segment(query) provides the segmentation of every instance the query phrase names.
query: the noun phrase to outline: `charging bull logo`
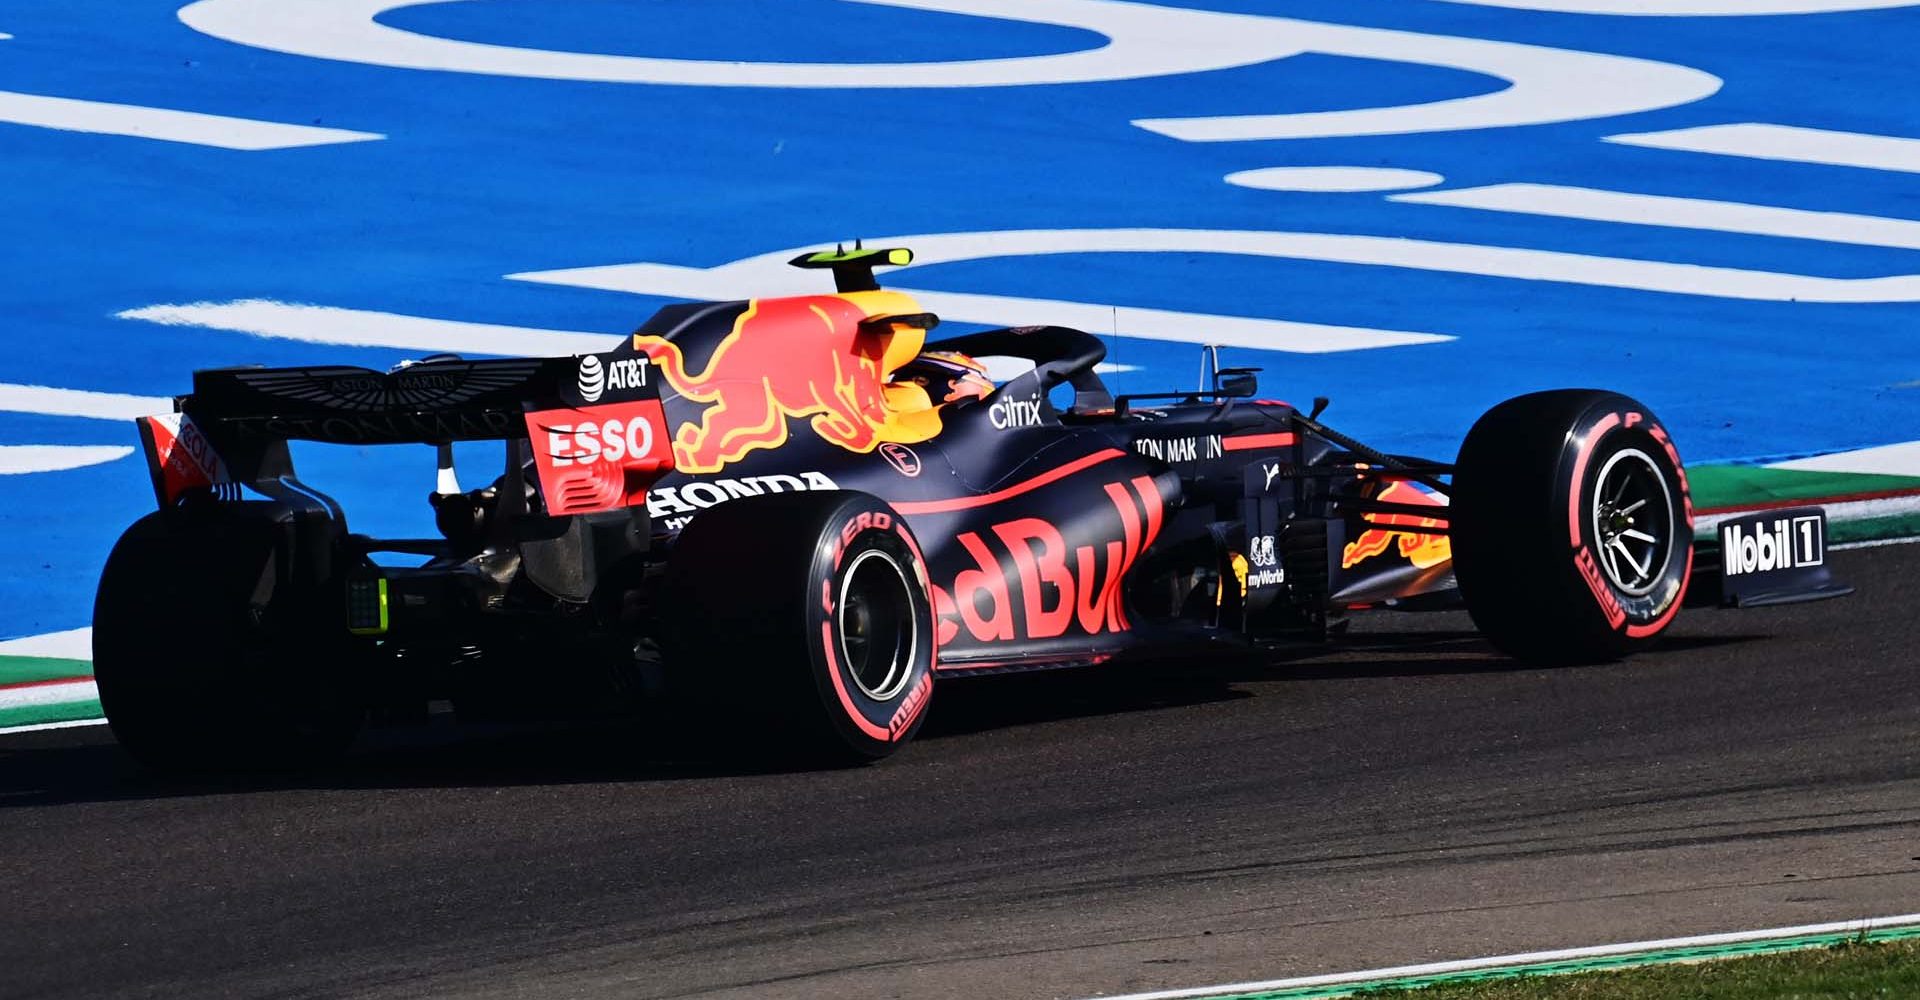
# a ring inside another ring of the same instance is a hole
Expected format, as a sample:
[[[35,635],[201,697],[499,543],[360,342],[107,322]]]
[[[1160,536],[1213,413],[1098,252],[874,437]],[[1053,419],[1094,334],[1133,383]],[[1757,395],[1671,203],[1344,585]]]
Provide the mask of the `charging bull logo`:
[[[1349,569],[1365,560],[1382,554],[1397,544],[1399,554],[1417,568],[1426,569],[1451,560],[1450,537],[1442,534],[1429,534],[1416,530],[1392,530],[1388,528],[1369,528],[1342,548],[1341,567]],[[1434,495],[1409,482],[1395,480],[1389,483],[1372,499],[1389,503],[1425,505],[1441,508],[1439,517],[1427,517],[1398,513],[1376,513],[1367,515],[1367,523],[1409,529],[1440,527],[1446,525],[1444,503]]]
[[[874,332],[860,328],[870,313],[849,296],[823,295],[753,301],[716,346],[700,373],[689,372],[679,345],[658,336],[635,336],[634,347],[650,357],[682,399],[706,405],[697,420],[680,423],[673,440],[677,472],[692,474],[717,472],[756,449],[778,448],[788,440],[788,418],[809,418],[813,431],[825,441],[854,452],[871,452],[883,442],[913,443],[929,439],[940,429],[936,412],[923,406],[915,419],[904,419],[890,408],[885,372],[917,353],[921,334]],[[861,293],[892,298],[892,293]]]

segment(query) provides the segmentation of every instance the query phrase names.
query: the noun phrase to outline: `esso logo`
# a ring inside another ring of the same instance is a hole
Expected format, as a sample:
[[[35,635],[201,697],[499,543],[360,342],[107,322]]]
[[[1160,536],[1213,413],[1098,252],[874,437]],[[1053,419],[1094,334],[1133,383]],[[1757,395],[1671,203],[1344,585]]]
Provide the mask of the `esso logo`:
[[[616,419],[599,423],[563,424],[548,427],[548,453],[556,467],[605,461],[617,463],[629,457],[640,458],[648,455],[653,451],[654,433],[650,422],[645,417],[634,417],[624,421]]]

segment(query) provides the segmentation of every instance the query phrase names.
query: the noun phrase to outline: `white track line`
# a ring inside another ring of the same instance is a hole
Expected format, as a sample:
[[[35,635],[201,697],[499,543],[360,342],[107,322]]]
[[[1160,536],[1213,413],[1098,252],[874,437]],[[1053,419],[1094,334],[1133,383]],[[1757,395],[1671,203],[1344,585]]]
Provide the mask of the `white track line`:
[[[914,267],[962,261],[1076,253],[1218,254],[1335,263],[1761,301],[1822,303],[1920,302],[1920,273],[1864,278],[1836,278],[1533,249],[1371,235],[1253,230],[1075,229],[928,233],[873,238],[869,244],[913,247],[917,262],[888,286],[910,285]],[[760,254],[705,268],[643,262],[510,274],[507,278],[680,298],[708,299],[736,297],[743,288],[763,289],[762,294],[804,294],[818,289],[818,278],[787,267],[787,260],[807,247]],[[1184,342],[1229,344],[1278,350],[1329,351],[1448,340],[1445,336],[1123,308],[1121,334]],[[970,322],[1059,323],[1084,329],[1107,329],[1111,314],[1109,304],[1055,303],[993,296],[915,291],[901,286],[941,315]],[[1249,343],[1212,338],[1213,327],[1232,328]],[[1033,313],[1040,308],[1057,309],[1064,319]]]
[[[1823,13],[1882,9],[1915,6],[1920,0],[1446,0],[1450,2],[1528,10],[1625,16],[1738,16]]]
[[[149,107],[0,91],[0,122],[67,131],[118,135],[246,151],[259,151],[385,139],[383,134],[245,119]],[[0,41],[14,37],[0,33]]]
[[[595,82],[713,86],[856,88],[973,87],[1092,82],[1187,74],[1263,63],[1299,52],[1289,32],[1269,18],[1144,4],[1054,0],[864,0],[887,6],[1075,28],[1105,36],[1104,44],[1057,54],[927,62],[822,63],[684,59],[559,51],[472,42],[411,32],[382,22],[381,15],[421,0],[202,0],[179,9],[178,18],[190,28],[230,42],[314,58],[414,69]]]
[[[103,718],[76,720],[33,724],[21,726],[0,728],[0,736],[41,731],[107,725],[107,720]]]
[[[1920,173],[1920,139],[1845,132],[1758,123],[1739,123],[1656,132],[1623,134],[1606,137],[1604,141],[1646,147],[1740,157]]]
[[[1920,913],[1896,916],[1845,921],[1820,924],[1545,951],[1333,974],[1141,993],[1104,998],[1108,1000],[1182,1000],[1231,994],[1328,986],[1379,980],[1434,975],[1686,948],[1710,947],[1823,934],[1850,933],[1920,924]]]
[[[8,475],[64,471],[115,461],[132,453],[134,448],[127,446],[5,445],[0,445],[0,475]]]
[[[1180,140],[1198,142],[1298,139],[1403,134],[1521,126],[1619,116],[1696,102],[1721,90],[1720,78],[1686,66],[1602,53],[1483,39],[1271,18],[1267,24],[1282,28],[1289,42],[1318,54],[1437,67],[1499,78],[1508,86],[1472,96],[1394,106],[1327,111],[1134,120],[1136,126]]]
[[[116,135],[245,151],[262,151],[385,139],[382,134],[226,117],[193,112],[0,91],[0,122],[66,131]]]
[[[313,343],[412,350],[518,356],[559,356],[605,351],[616,345],[623,335],[530,328],[446,320],[370,311],[255,299],[154,306],[120,312],[118,318],[149,321],[166,325],[203,327]]]
[[[1514,183],[1472,188],[1390,195],[1392,201],[1531,215],[1799,239],[1904,249],[1920,249],[1920,221],[1847,213],[1813,211],[1743,203],[1527,183]]]
[[[1920,440],[1833,454],[1823,455],[1771,464],[1769,468],[1800,471],[1889,475],[1920,477]]]
[[[1830,522],[1837,524],[1920,513],[1920,494],[1863,500],[1834,502],[1811,498],[1796,502],[1791,506],[1823,508]],[[1695,532],[1713,531],[1721,522],[1755,512],[1755,508],[1748,507],[1710,514],[1700,514],[1695,517]]]
[[[92,657],[91,626],[0,641],[0,655],[83,660],[90,661]]]
[[[1137,307],[1118,308],[1119,335],[1165,342],[1211,345],[1297,353],[1323,353],[1438,343],[1455,339],[1449,336],[1415,332],[1236,316],[1210,315]],[[1113,305],[901,288],[934,313],[953,320],[999,325],[1055,325],[1090,331],[1102,330],[1116,321],[1116,311]]]
[[[24,384],[0,383],[0,411],[57,416],[69,416],[116,420],[130,420],[143,416],[173,412],[172,400],[167,397],[152,397]]]
[[[86,679],[8,688],[0,688],[0,709],[46,706],[98,699],[98,689],[93,679]]]

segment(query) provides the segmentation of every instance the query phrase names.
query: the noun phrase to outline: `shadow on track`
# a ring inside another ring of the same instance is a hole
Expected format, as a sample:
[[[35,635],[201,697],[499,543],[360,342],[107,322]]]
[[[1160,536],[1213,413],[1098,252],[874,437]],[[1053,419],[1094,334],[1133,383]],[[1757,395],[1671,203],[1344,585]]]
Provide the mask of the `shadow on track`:
[[[0,807],[261,793],[296,790],[514,786],[720,779],[776,774],[801,776],[833,769],[767,754],[713,747],[700,721],[659,714],[625,719],[546,723],[456,725],[444,715],[425,727],[371,728],[343,761],[289,773],[170,776],[146,771],[116,745],[105,727],[20,734],[0,742]],[[1477,635],[1458,631],[1410,630],[1356,633],[1333,643],[1263,657],[1215,656],[1199,661],[1145,663],[951,680],[943,684],[918,742],[932,745],[993,730],[1228,702],[1259,697],[1244,684],[1501,673],[1535,669],[1500,656]],[[1759,635],[1670,636],[1646,660],[1753,640]]]

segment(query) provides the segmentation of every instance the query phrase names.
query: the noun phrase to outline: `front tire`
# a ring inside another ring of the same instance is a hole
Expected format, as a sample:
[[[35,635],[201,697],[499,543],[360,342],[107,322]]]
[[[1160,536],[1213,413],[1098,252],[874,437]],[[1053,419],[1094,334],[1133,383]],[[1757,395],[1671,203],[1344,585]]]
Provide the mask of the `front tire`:
[[[1608,661],[1649,645],[1671,623],[1683,600],[1692,565],[1692,511],[1683,467],[1666,430],[1647,407],[1626,396],[1594,390],[1555,390],[1516,397],[1489,410],[1467,434],[1456,463],[1450,515],[1456,579],[1477,627],[1501,650],[1523,661],[1558,664]]]
[[[700,513],[676,539],[666,575],[668,661],[672,676],[738,735],[732,743],[760,743],[768,734],[807,757],[854,763],[878,760],[897,751],[922,725],[933,688],[934,637],[930,591],[919,547],[897,513],[877,498],[854,492],[818,491],[742,498]]]

